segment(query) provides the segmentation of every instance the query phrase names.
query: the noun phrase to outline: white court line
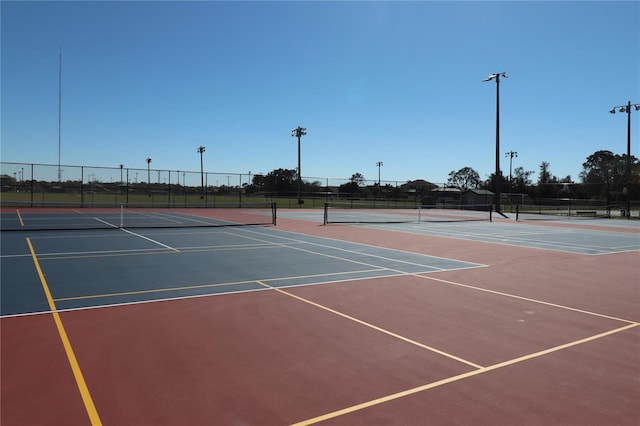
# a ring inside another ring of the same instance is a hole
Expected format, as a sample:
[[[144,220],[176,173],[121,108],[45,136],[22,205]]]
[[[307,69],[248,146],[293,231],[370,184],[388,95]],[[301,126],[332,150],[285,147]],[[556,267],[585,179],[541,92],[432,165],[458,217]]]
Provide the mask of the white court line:
[[[128,230],[123,228],[119,228],[123,231],[130,234],[141,238],[171,250],[176,251],[174,252],[178,252],[181,251],[177,249],[170,246],[157,241],[147,237]]]
[[[98,221],[107,225],[113,228],[117,228],[119,227],[111,223],[96,217],[93,217],[94,220]]]
[[[125,229],[117,226],[101,219],[97,218],[93,218],[98,221],[108,225],[114,228],[118,228],[125,232],[130,234],[141,238],[176,252],[180,251],[177,249],[152,239]]]
[[[313,245],[334,250],[355,254],[362,256],[375,258],[416,266],[431,268],[435,270],[451,270],[466,269],[480,267],[487,267],[488,265],[467,261],[402,250],[349,241],[340,240],[331,238],[312,235],[300,234],[288,231],[284,231],[290,234],[323,240],[358,246],[368,247],[383,251],[403,253],[419,257],[438,259],[460,263],[463,263],[470,266],[449,269],[445,269],[419,263],[416,263],[373,254],[318,243],[302,239],[276,235],[268,235],[270,236],[290,241],[289,243],[283,243],[271,242],[274,244],[290,247],[291,243]],[[240,231],[258,234],[266,237],[266,234],[254,230],[242,229]],[[320,255],[330,256],[326,254],[307,250],[306,251]],[[351,261],[350,259],[337,256],[331,256],[343,260]],[[255,238],[258,241],[269,241]]]

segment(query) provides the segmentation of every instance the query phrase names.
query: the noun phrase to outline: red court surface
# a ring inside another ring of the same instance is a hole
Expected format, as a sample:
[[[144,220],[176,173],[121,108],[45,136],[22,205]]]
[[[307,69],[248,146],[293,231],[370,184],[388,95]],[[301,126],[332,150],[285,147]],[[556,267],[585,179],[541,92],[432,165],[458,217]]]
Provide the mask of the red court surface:
[[[5,317],[1,318],[1,425],[279,425],[302,424],[351,425],[638,425],[640,416],[640,251],[634,250],[597,256],[344,225],[319,226],[317,222],[280,218],[274,230],[327,238],[326,242],[343,241],[476,263],[484,267],[404,274],[292,287],[275,287],[261,282],[263,290]],[[38,275],[36,265],[24,273]],[[48,263],[41,267],[46,282]]]

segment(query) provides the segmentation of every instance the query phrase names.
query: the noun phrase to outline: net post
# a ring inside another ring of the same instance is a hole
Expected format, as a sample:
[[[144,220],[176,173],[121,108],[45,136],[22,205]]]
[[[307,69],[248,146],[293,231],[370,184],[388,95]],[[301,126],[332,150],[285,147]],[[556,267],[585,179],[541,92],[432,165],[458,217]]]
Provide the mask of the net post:
[[[489,208],[489,221],[492,222],[493,205],[492,203]]]
[[[124,226],[124,209],[123,204],[121,204],[120,209],[120,226],[118,227],[123,228]]]
[[[519,219],[519,204],[516,204],[516,221],[520,220]]]
[[[328,223],[328,211],[329,203],[327,202],[324,203],[323,221],[323,225],[327,225]]]
[[[418,207],[418,223],[422,222],[421,221],[421,204],[419,204]]]
[[[276,202],[272,202],[271,204],[272,214],[272,223],[275,227],[276,226],[277,210]]]

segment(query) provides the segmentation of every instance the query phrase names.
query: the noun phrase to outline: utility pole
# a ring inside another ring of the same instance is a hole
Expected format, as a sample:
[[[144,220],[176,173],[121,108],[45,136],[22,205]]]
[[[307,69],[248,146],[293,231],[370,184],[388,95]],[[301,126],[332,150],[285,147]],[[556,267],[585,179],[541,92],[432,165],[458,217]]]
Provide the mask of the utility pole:
[[[203,152],[204,154],[206,148],[204,146],[200,146],[197,150],[197,151],[200,155],[201,171],[201,199],[204,199],[205,194],[204,183],[203,162]]]
[[[376,162],[376,164],[378,168],[378,189],[379,195],[381,192],[381,183],[380,174],[381,166],[383,166],[383,162],[381,161]]]
[[[298,147],[298,188],[298,204],[300,208],[304,202],[301,197],[301,147],[300,142],[302,136],[306,135],[306,128],[305,128],[299,126],[292,130],[292,137],[297,137]]]
[[[512,195],[512,161],[513,157],[518,157],[518,153],[514,151],[510,151],[506,153],[505,152],[505,156],[510,158],[509,166],[510,164],[509,185],[510,193],[509,198],[510,204],[511,206],[513,202]]]
[[[146,161],[147,162],[148,174],[147,187],[148,185],[149,191],[148,195],[150,198],[151,194],[151,190],[150,171],[150,164],[152,160],[151,158],[147,158]]]

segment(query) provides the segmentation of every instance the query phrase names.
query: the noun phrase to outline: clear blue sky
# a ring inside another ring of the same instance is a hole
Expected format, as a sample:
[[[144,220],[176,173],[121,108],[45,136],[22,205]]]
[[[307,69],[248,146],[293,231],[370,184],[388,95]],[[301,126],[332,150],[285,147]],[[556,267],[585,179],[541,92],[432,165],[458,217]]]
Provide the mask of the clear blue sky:
[[[183,2],[121,1],[21,2],[1,1],[1,37],[1,153],[2,161],[58,164],[58,84],[59,52],[62,48],[62,97],[61,164],[146,168],[145,158],[152,157],[151,168],[199,171],[198,146],[205,145],[204,168],[208,172],[266,173],[276,168],[297,168],[297,143],[290,130],[299,125],[307,128],[308,135],[302,138],[302,177],[349,177],[358,171],[371,183],[379,177],[376,162],[382,161],[381,180],[445,182],[450,171],[470,166],[485,180],[495,169],[495,83],[481,81],[492,73],[505,71],[510,78],[501,80],[501,169],[509,175],[508,150],[519,152],[512,165],[534,171],[534,182],[542,162],[549,162],[552,175],[577,179],[587,156],[600,149],[626,154],[626,114],[608,114],[612,106],[640,102],[640,3],[636,1],[568,2],[419,2],[225,2],[211,1]],[[632,154],[639,157],[640,111],[632,115]]]

